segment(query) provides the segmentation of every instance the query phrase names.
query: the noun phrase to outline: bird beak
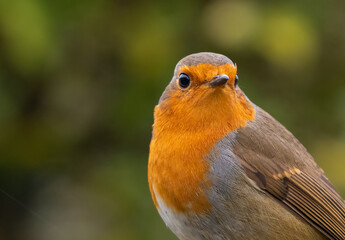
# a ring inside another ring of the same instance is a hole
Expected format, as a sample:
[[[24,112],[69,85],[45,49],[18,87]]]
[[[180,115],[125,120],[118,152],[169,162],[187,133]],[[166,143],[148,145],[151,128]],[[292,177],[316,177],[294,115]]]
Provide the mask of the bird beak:
[[[211,88],[222,86],[226,86],[225,85],[229,79],[229,77],[227,75],[223,74],[215,76],[209,83],[208,83]]]

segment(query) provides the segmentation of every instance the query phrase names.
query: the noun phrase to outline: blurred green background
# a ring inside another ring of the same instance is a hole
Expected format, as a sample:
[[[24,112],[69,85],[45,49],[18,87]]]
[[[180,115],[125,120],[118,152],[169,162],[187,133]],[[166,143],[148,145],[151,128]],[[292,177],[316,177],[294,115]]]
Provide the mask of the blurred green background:
[[[0,240],[89,240],[176,239],[166,227],[153,206],[147,184],[147,164],[154,105],[172,76],[174,67],[178,60],[188,54],[201,51],[212,51],[224,54],[237,63],[241,87],[252,101],[266,110],[286,126],[308,149],[344,198],[345,189],[345,1],[308,1],[202,1],[90,1],[1,0],[0,6]]]

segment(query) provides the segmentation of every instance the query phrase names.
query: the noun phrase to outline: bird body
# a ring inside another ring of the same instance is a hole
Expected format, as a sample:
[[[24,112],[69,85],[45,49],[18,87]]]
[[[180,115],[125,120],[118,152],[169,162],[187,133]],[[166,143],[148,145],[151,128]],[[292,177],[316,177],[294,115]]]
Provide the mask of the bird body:
[[[276,120],[249,100],[237,85],[237,67],[225,56],[212,53],[200,53],[187,56],[177,64],[172,80],[164,92],[155,110],[155,118],[149,156],[148,175],[150,189],[154,203],[164,221],[180,240],[220,239],[345,239],[345,203],[324,175],[323,171],[317,166],[312,157],[298,140]]]

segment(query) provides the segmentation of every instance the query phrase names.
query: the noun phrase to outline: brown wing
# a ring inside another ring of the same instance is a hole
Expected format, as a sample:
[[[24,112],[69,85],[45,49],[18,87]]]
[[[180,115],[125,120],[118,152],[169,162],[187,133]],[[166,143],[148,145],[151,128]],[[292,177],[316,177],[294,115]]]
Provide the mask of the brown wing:
[[[233,150],[249,177],[256,182],[259,187],[265,190],[312,225],[328,238],[336,240],[345,239],[345,203],[306,150],[298,141],[295,137],[273,118],[258,107],[256,121],[250,123],[247,127],[240,129],[237,134],[237,142]]]

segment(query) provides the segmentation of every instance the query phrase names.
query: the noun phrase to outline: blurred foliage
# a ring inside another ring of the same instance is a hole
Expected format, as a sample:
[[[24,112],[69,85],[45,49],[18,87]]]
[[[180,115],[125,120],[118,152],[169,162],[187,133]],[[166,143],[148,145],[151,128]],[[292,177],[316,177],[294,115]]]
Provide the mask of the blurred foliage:
[[[176,61],[188,54],[201,51],[213,51],[227,55],[238,64],[241,87],[251,100],[268,111],[294,133],[309,150],[341,193],[345,196],[345,49],[344,1],[265,1],[261,2],[249,1],[90,1],[1,0],[0,5],[0,133],[0,239],[14,240],[29,239],[89,240],[176,239],[164,225],[152,203],[147,184],[146,168],[153,115],[153,108],[165,86],[171,79]]]

